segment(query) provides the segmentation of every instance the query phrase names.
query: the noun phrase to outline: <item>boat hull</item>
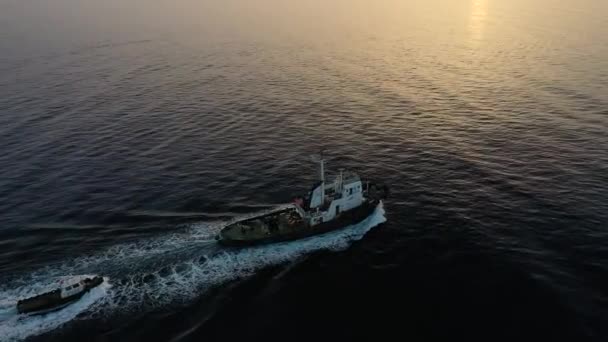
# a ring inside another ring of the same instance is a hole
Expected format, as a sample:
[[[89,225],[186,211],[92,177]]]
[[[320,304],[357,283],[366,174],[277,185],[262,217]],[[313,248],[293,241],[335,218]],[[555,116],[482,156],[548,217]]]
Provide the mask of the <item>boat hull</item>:
[[[276,234],[261,238],[249,238],[238,239],[225,237],[220,233],[217,239],[221,245],[233,247],[242,247],[266,244],[296,240],[301,239],[341,229],[361,222],[371,215],[379,204],[379,200],[371,200],[365,202],[360,206],[351,210],[341,213],[339,217],[331,221],[318,224],[314,226],[303,226],[300,230],[286,234]]]

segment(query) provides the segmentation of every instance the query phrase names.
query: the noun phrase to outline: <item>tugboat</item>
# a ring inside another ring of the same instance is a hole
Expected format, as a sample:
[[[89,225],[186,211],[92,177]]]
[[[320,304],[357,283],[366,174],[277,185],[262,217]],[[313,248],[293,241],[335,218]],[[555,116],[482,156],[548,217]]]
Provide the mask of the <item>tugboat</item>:
[[[284,208],[277,211],[236,221],[223,228],[215,238],[220,244],[228,246],[247,246],[299,239],[328,232],[361,222],[368,217],[388,194],[388,187],[374,184],[360,178],[356,173],[342,170],[338,175],[326,181],[324,173],[324,159],[320,157],[320,180],[305,197],[296,197],[293,203]]]
[[[93,288],[98,286],[103,283],[104,279],[98,275],[92,278],[86,278],[75,283],[32,297],[18,301],[17,306],[18,313],[41,314],[59,309],[82,297],[86,293]]]

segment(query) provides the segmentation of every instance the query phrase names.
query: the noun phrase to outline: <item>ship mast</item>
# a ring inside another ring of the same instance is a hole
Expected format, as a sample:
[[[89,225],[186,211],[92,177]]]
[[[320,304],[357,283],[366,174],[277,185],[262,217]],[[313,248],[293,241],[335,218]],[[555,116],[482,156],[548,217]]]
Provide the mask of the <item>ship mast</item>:
[[[340,194],[342,193],[343,189],[343,182],[344,168],[340,168],[339,171],[340,171],[339,178],[337,183],[337,187],[336,192]]]
[[[326,202],[325,201],[325,186],[324,167],[324,162],[323,155],[321,152],[320,159],[320,171],[321,189],[322,203]]]

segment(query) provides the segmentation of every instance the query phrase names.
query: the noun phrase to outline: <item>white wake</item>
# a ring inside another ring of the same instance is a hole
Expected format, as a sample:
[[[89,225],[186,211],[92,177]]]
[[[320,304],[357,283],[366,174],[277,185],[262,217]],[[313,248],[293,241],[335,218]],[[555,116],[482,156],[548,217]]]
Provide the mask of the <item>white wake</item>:
[[[85,319],[121,313],[139,313],[165,306],[186,304],[212,287],[228,281],[249,276],[261,268],[294,260],[311,252],[323,249],[340,250],[347,248],[353,241],[361,239],[370,229],[386,221],[384,209],[381,203],[372,214],[363,222],[340,230],[301,240],[241,249],[227,249],[218,247],[211,237],[226,223],[192,225],[187,231],[136,243],[117,245],[93,256],[81,257],[39,270],[0,288],[0,341],[17,341],[52,330],[74,319]],[[50,280],[73,274],[97,274],[110,277],[112,286],[106,282],[85,295],[81,300],[58,311],[40,316],[25,316],[16,314],[15,306],[16,300],[49,290]]]

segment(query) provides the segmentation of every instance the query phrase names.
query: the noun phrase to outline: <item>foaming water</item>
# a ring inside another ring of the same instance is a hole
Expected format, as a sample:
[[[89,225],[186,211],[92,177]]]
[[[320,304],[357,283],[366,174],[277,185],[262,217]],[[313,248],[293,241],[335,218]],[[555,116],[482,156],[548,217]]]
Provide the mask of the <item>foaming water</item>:
[[[386,221],[383,205],[379,204],[375,211],[364,221],[337,231],[296,241],[238,249],[217,247],[214,241],[209,239],[213,230],[217,230],[220,224],[212,226],[196,224],[186,233],[137,243],[114,246],[100,255],[80,258],[62,264],[44,268],[14,281],[0,290],[0,297],[5,298],[0,304],[0,316],[4,319],[0,325],[0,333],[9,341],[18,340],[54,329],[78,317],[82,319],[128,313],[139,313],[169,305],[179,305],[186,304],[212,287],[234,279],[250,276],[261,268],[290,261],[317,250],[326,249],[337,251],[348,247],[351,242],[361,239],[370,229]],[[74,304],[56,312],[38,316],[27,316],[15,314],[14,306],[17,300],[52,289],[56,283],[48,280],[75,278],[69,275],[84,271],[104,275],[110,275],[111,285],[107,281],[101,286],[94,289]]]
[[[153,273],[137,274],[125,278],[117,289],[114,306],[122,309],[139,311],[144,307],[157,307],[165,305],[188,302],[211,287],[231,280],[252,275],[255,271],[267,266],[283,263],[297,258],[310,252],[322,249],[340,250],[348,246],[351,242],[362,238],[367,231],[386,220],[381,204],[373,214],[364,221],[356,225],[337,231],[303,240],[239,249],[220,249],[209,254],[196,253],[187,260],[179,260],[176,264],[166,265]]]

